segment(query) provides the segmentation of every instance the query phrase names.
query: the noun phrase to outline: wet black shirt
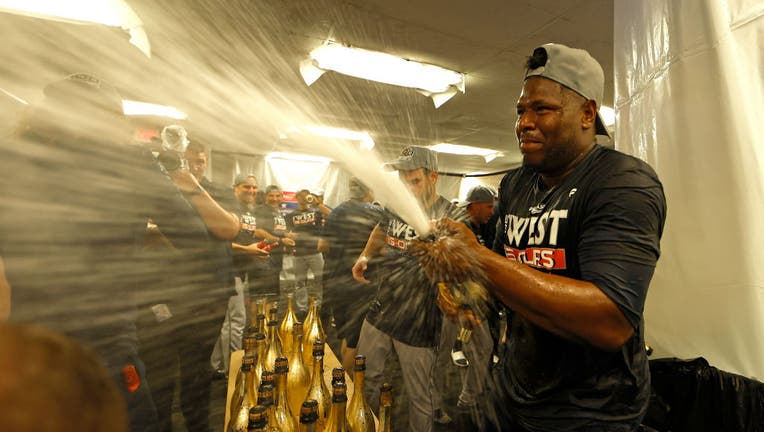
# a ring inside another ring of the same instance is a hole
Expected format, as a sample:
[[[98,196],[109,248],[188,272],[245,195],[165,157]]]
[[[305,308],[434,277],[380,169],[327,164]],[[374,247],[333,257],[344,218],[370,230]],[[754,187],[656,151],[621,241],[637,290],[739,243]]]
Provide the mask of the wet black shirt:
[[[206,241],[208,232],[195,210],[184,198],[150,153],[136,147],[112,146],[101,143],[54,143],[43,140],[28,139],[0,143],[0,238],[0,253],[5,261],[7,276],[13,289],[11,320],[40,323],[85,342],[99,350],[135,345],[134,312],[136,290],[162,278],[169,268],[142,259],[140,254],[149,218],[162,226],[162,232],[178,249],[194,251],[199,239]]]
[[[321,213],[314,209],[310,208],[305,210],[298,209],[288,214],[286,217],[287,224],[291,231],[296,233],[294,251],[294,255],[301,256],[313,255],[318,253],[318,243],[323,225],[323,217]]]
[[[637,422],[646,409],[649,395],[649,373],[644,344],[642,313],[649,283],[659,256],[659,243],[666,215],[666,204],[661,183],[652,169],[641,160],[607,148],[596,146],[582,162],[555,187],[547,188],[535,172],[523,167],[509,172],[500,184],[500,222],[494,247],[497,252],[542,271],[593,283],[615,303],[635,329],[634,334],[618,352],[607,352],[564,339],[534,325],[515,313],[507,348],[504,379],[500,388],[501,408],[506,410],[530,431],[606,430],[614,424]]]
[[[386,237],[385,253],[372,259],[378,262],[378,289],[376,299],[379,307],[372,307],[367,316],[368,321],[377,328],[398,340],[409,345],[423,347],[434,347],[438,345],[442,320],[442,314],[436,304],[437,287],[430,282],[416,258],[410,255],[406,249],[410,240],[417,236],[415,229],[393,213],[385,211],[379,225]],[[428,212],[428,218],[437,220],[446,217],[465,222],[467,213],[440,196]]]

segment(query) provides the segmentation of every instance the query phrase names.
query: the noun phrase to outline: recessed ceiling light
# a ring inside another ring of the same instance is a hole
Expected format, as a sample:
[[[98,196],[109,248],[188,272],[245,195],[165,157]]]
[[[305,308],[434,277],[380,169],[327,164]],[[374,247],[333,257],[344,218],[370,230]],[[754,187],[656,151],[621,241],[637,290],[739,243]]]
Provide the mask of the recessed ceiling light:
[[[446,153],[460,155],[480,156],[484,158],[487,163],[492,161],[498,157],[504,156],[502,152],[496,150],[448,143],[440,143],[429,147],[431,150],[442,153]]]
[[[128,100],[123,100],[123,114],[131,116],[143,115],[146,116],[158,116],[171,118],[181,120],[187,119],[187,114],[174,107],[136,101]]]

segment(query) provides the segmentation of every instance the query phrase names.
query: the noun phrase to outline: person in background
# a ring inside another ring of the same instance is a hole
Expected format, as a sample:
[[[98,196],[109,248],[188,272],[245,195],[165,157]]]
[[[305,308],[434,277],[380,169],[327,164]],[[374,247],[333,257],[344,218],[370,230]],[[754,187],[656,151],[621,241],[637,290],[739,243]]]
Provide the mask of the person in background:
[[[307,311],[309,294],[315,296],[318,300],[322,300],[322,280],[324,268],[324,258],[318,250],[318,243],[324,222],[322,213],[311,207],[308,197],[312,196],[308,190],[304,189],[296,193],[297,206],[296,210],[286,215],[287,224],[295,243],[293,250],[293,264],[295,280],[295,303],[299,311],[303,312]],[[308,280],[308,270],[313,274],[313,281]]]
[[[242,348],[242,336],[247,323],[247,310],[246,306],[252,294],[259,295],[269,295],[275,299],[278,293],[268,293],[256,288],[263,285],[262,275],[266,274],[270,268],[268,251],[262,249],[257,246],[259,240],[272,236],[263,230],[257,228],[257,221],[254,212],[255,196],[258,188],[256,178],[253,174],[238,174],[233,183],[233,194],[238,205],[233,211],[238,216],[240,228],[238,234],[231,244],[233,252],[233,270],[236,295],[229,298],[228,309],[221,331],[211,357],[211,362],[214,369],[219,376],[227,376],[231,352]]]
[[[329,217],[333,209],[326,205],[324,201],[324,195],[325,193],[323,189],[317,189],[311,193],[313,200],[310,206],[316,208],[320,212],[322,216],[324,221]]]
[[[258,227],[264,230],[270,236],[266,238],[278,241],[280,245],[270,250],[270,266],[267,272],[258,278],[263,284],[262,289],[266,292],[273,292],[278,293],[281,297],[280,280],[280,276],[283,266],[283,260],[285,251],[291,251],[295,244],[288,231],[287,222],[285,217],[281,211],[281,205],[283,201],[283,193],[281,189],[278,185],[268,185],[265,189],[265,204],[255,208],[254,213],[255,217],[258,222]]]
[[[666,202],[662,186],[654,170],[644,161],[597,144],[594,135],[608,135],[597,109],[603,95],[604,75],[601,66],[588,52],[558,44],[547,44],[536,48],[526,64],[524,86],[517,102],[516,134],[523,159],[522,167],[507,172],[499,187],[500,222],[494,249],[499,255],[483,248],[466,225],[444,220],[447,229],[458,231],[454,239],[479,262],[489,291],[513,312],[503,355],[493,373],[492,398],[498,427],[515,431],[637,431],[647,408],[650,394],[650,377],[644,339],[643,310],[648,288],[660,253],[660,241],[666,217]]]
[[[191,246],[178,250],[168,249],[156,251],[146,257],[152,259],[155,266],[162,268],[163,278],[146,286],[142,293],[142,306],[139,311],[141,353],[146,363],[148,377],[159,420],[160,431],[169,432],[172,427],[172,410],[176,381],[179,386],[180,407],[188,430],[192,432],[209,432],[209,409],[211,385],[214,371],[210,366],[210,361],[226,312],[229,298],[236,294],[233,284],[231,242],[239,232],[239,218],[224,208],[225,202],[231,202],[219,192],[208,192],[204,185],[216,191],[218,189],[203,176],[206,166],[206,153],[203,147],[191,141],[184,154],[190,158],[187,169],[182,166],[172,172],[176,179],[183,179],[179,186],[188,201],[195,204],[197,212],[207,229],[205,233],[183,239]],[[166,225],[156,220],[157,229],[163,233]]]
[[[188,142],[184,152],[184,157],[187,162],[189,172],[196,178],[199,183],[222,208],[226,209],[235,208],[237,203],[232,199],[229,187],[225,187],[211,181],[206,177],[206,173],[208,164],[208,149],[201,143],[194,141]]]
[[[42,100],[28,106],[13,137],[0,141],[0,249],[8,284],[12,288],[10,321],[40,324],[80,341],[97,352],[126,401],[131,431],[154,431],[157,426],[157,416],[138,346],[135,325],[135,302],[138,288],[156,280],[162,273],[138,258],[149,218],[163,225],[163,234],[181,250],[189,246],[188,238],[207,235],[207,228],[199,214],[208,210],[212,200],[202,195],[188,202],[178,189],[188,185],[180,173],[167,173],[148,150],[131,145],[132,128],[122,111],[122,99],[114,86],[92,75],[82,73],[51,83],[44,88]]]
[[[125,403],[119,390],[95,352],[70,338],[41,326],[0,323],[0,368],[4,375],[0,382],[0,430],[7,432],[31,432],[38,431],[61,432],[75,431],[82,432],[98,432],[103,431],[128,432],[128,422]]]
[[[441,333],[442,315],[436,304],[438,289],[429,279],[416,258],[407,251],[409,242],[418,235],[412,226],[393,213],[386,211],[370,235],[367,244],[351,270],[356,281],[368,284],[372,282],[364,277],[370,261],[377,261],[376,285],[377,291],[362,326],[357,349],[358,354],[366,356],[366,398],[374,410],[378,408],[379,390],[386,362],[393,349],[397,355],[409,399],[408,415],[410,431],[433,431],[434,422],[445,423],[452,421],[441,409],[433,378],[433,372]],[[436,192],[438,174],[437,155],[426,147],[410,146],[403,148],[399,158],[386,166],[398,171],[399,179],[415,197],[428,218],[450,217],[462,220],[466,217],[465,213]]]
[[[373,286],[355,281],[352,276],[352,268],[358,256],[362,253],[371,232],[381,217],[381,208],[373,205],[374,193],[356,177],[349,180],[349,192],[350,198],[333,209],[326,222],[319,244],[319,251],[325,254],[326,260],[324,286],[324,309],[332,308],[338,336],[341,341],[341,361],[344,368],[349,371],[353,369],[355,355],[361,328],[369,305],[376,291]]]
[[[458,397],[457,406],[461,412],[468,413],[475,429],[483,431],[486,427],[484,419],[488,371],[494,346],[489,327],[488,317],[482,317],[482,321],[479,326],[473,329],[468,343],[464,344],[457,338],[451,350],[451,358],[455,365],[465,368],[461,391]],[[476,236],[480,244],[487,248],[491,247],[482,236],[482,230],[493,215],[494,211],[495,192],[492,188],[481,185],[469,189],[465,201],[459,203],[459,207],[465,208],[469,217],[465,223]],[[444,325],[444,332],[446,336],[443,341],[448,343],[455,338],[458,321],[445,320]],[[486,308],[485,313],[492,314],[494,308]]]

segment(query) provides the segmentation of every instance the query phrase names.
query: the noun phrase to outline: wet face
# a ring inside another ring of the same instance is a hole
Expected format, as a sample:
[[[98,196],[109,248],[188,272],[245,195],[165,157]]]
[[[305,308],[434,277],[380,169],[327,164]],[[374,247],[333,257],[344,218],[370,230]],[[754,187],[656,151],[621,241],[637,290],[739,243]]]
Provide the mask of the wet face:
[[[531,77],[525,81],[517,106],[516,133],[523,158],[523,164],[536,170],[543,175],[552,176],[559,175],[568,170],[577,158],[594,143],[594,118],[591,112],[591,105],[583,97],[555,82],[542,77]]]
[[[483,224],[487,223],[494,213],[494,206],[492,202],[473,202],[466,208],[472,221],[478,224]]]
[[[283,200],[283,193],[279,190],[274,190],[267,193],[265,197],[265,201],[266,205],[275,209],[278,209]]]
[[[188,163],[189,170],[194,177],[199,180],[203,177],[206,170],[207,164],[207,155],[203,152],[198,152],[188,151],[184,154]]]
[[[250,205],[254,205],[255,200],[255,196],[257,192],[257,185],[250,183],[242,183],[234,186],[234,193],[238,203],[243,206]]]
[[[436,190],[435,186],[437,181],[438,176],[438,172],[429,172],[422,168],[412,170],[403,170],[399,171],[399,178],[421,204],[425,206],[429,205],[436,195]]]

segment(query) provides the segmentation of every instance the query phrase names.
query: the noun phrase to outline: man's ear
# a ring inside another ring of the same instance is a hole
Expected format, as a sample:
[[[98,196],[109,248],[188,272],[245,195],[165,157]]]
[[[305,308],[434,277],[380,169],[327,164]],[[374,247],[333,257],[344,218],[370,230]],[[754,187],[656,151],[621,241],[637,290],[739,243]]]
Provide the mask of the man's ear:
[[[596,101],[592,100],[587,100],[582,106],[582,129],[586,130],[595,128],[596,121],[597,115],[597,105]]]
[[[437,181],[438,179],[439,173],[436,171],[430,171],[430,175],[433,183]]]

